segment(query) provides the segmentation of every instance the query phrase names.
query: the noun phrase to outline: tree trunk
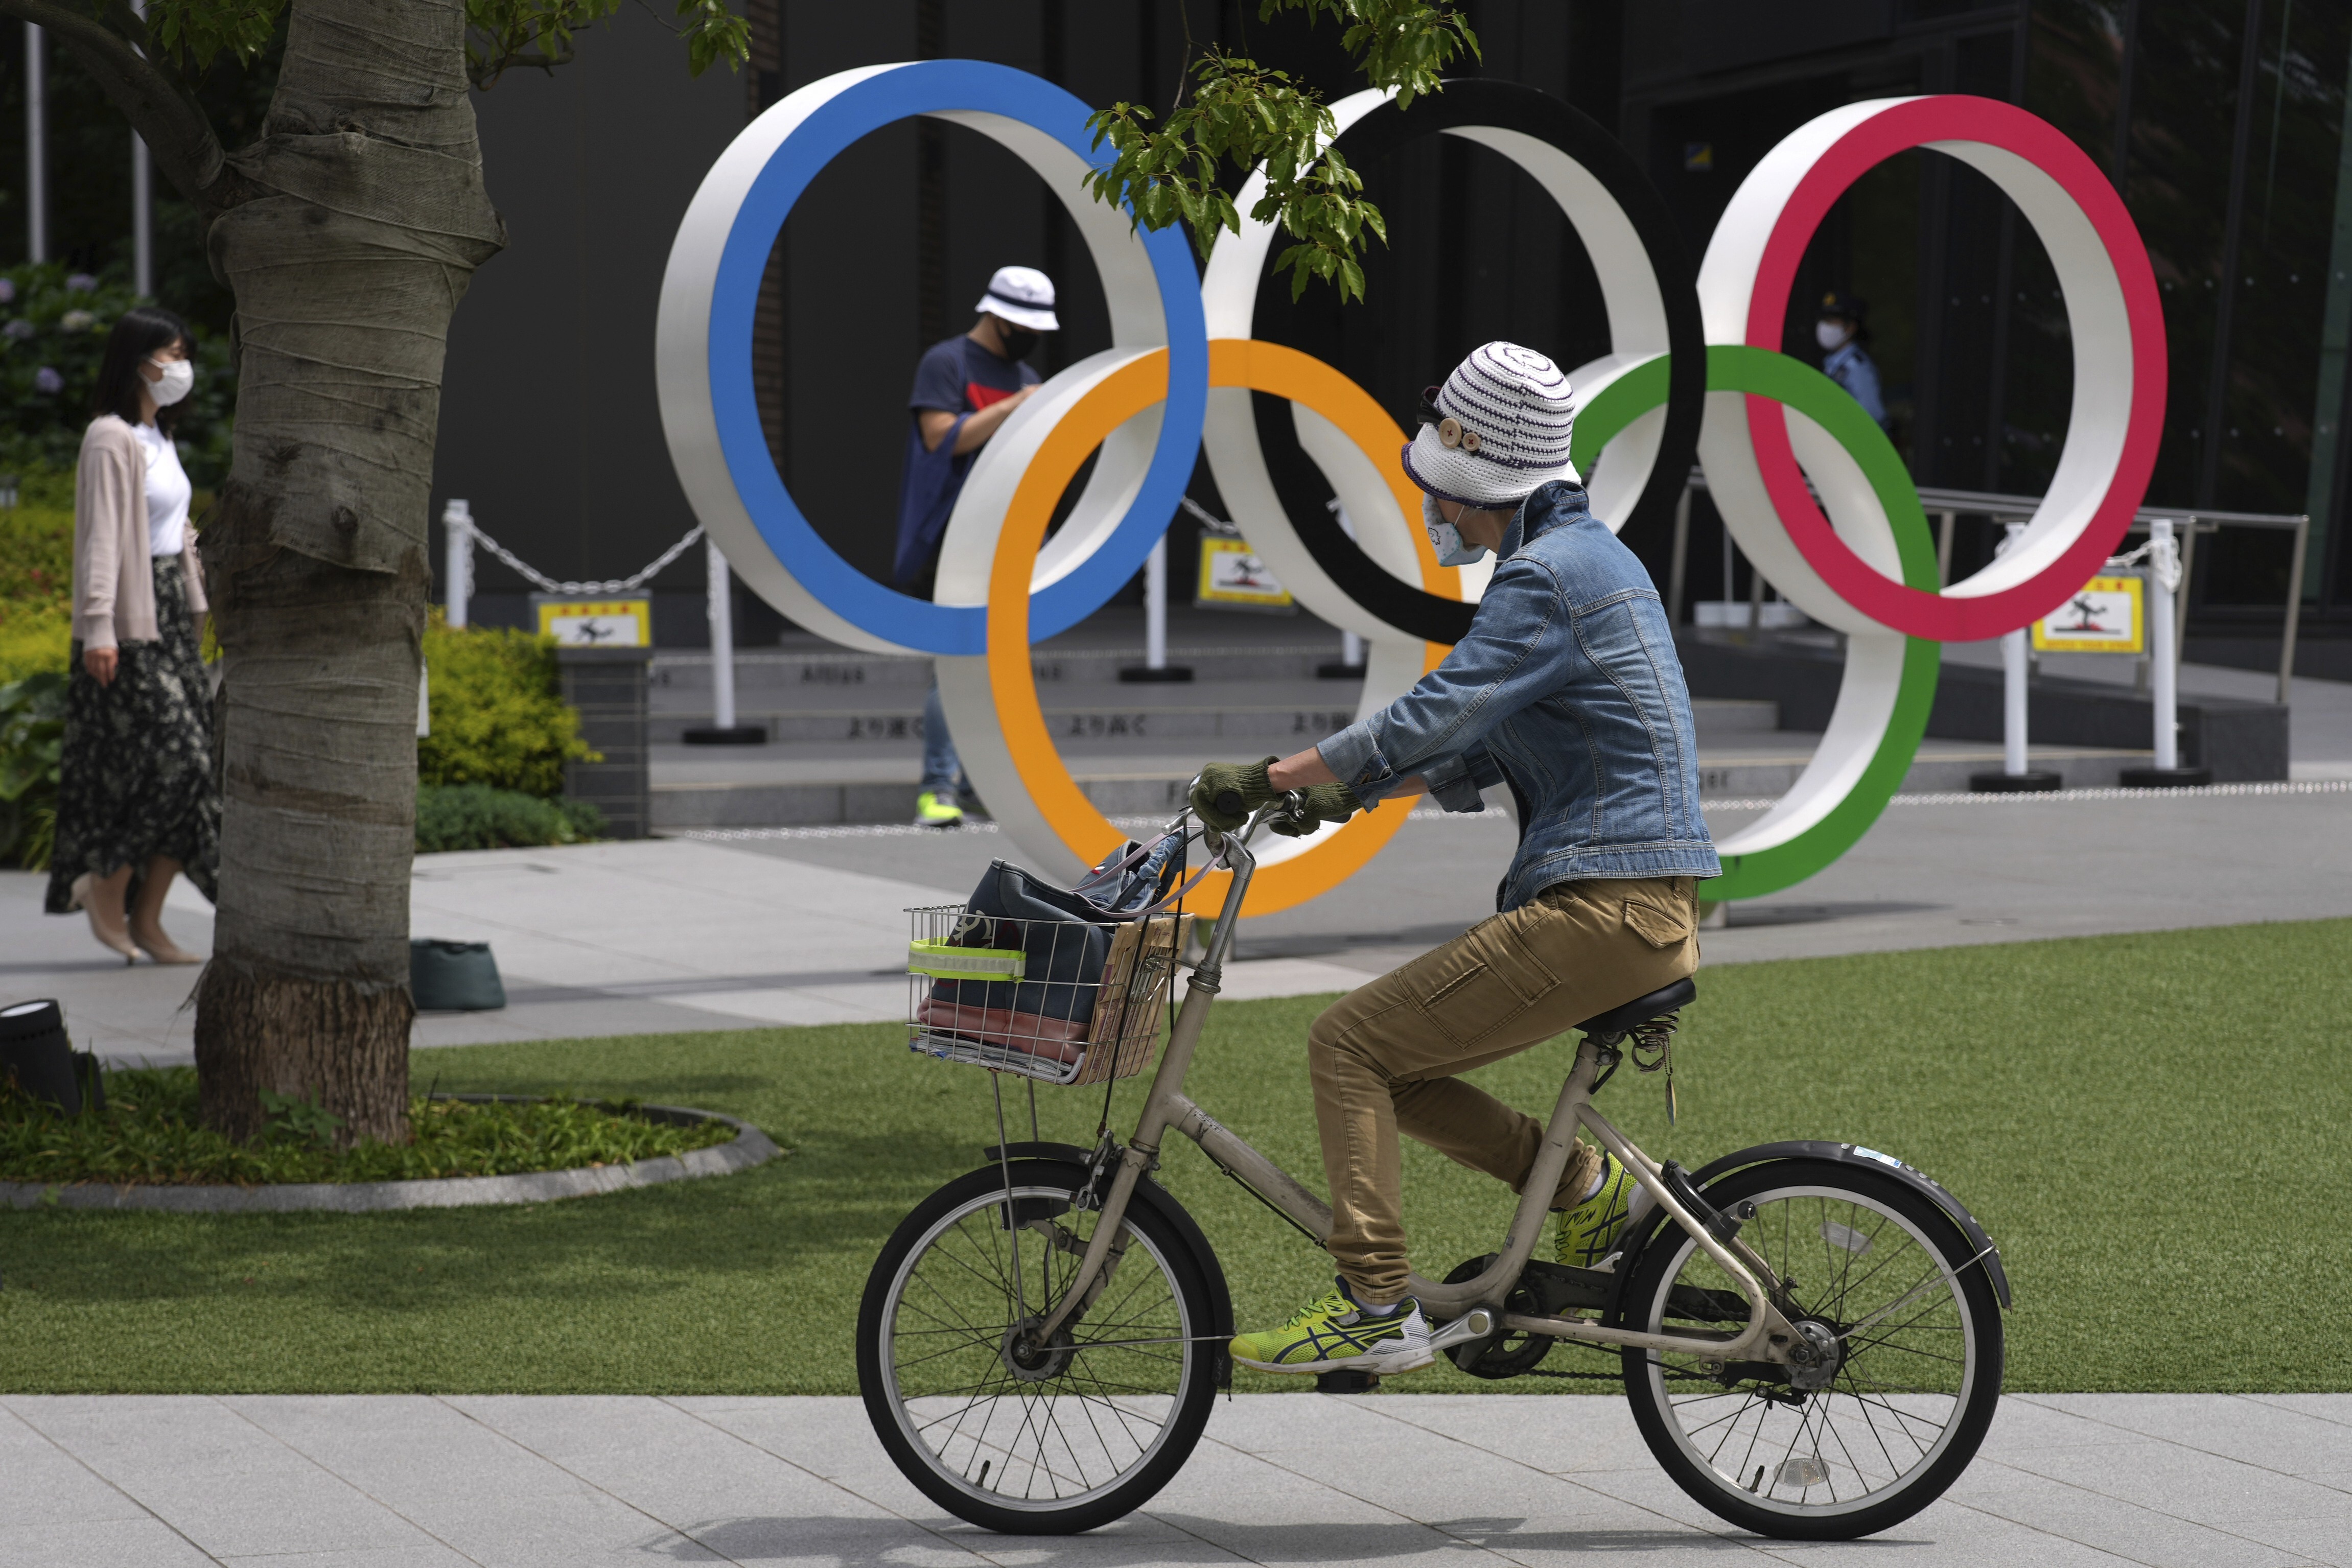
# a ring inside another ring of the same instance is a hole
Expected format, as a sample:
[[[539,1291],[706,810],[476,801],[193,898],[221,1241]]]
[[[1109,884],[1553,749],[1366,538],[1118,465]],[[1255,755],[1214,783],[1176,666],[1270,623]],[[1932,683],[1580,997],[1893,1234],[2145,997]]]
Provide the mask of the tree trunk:
[[[407,1138],[408,903],[415,782],[415,720],[429,567],[426,524],[446,326],[477,267],[501,248],[504,231],[486,195],[464,63],[462,0],[294,0],[281,74],[261,139],[226,160],[230,200],[207,230],[210,256],[237,300],[240,381],[232,474],[201,537],[207,588],[226,662],[219,739],[225,801],[215,955],[198,987],[194,1039],[205,1122],[236,1138],[260,1130],[260,1090],[301,1096],[342,1118],[346,1140]]]

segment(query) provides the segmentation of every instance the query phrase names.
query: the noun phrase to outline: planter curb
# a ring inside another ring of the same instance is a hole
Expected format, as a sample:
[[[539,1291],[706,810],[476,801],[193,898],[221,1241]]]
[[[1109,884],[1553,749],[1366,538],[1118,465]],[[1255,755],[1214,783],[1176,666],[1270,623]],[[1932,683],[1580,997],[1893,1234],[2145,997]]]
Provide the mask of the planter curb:
[[[716,1121],[736,1127],[739,1135],[726,1145],[614,1166],[497,1176],[361,1183],[320,1183],[266,1186],[131,1184],[128,1185],[0,1183],[0,1208],[131,1209],[177,1212],[375,1212],[408,1209],[527,1204],[605,1193],[744,1171],[779,1156],[782,1151],[758,1128],[735,1118],[694,1108],[646,1104],[637,1109],[648,1118],[677,1124]],[[529,1102],[533,1096],[467,1094],[441,1097],[470,1102]]]

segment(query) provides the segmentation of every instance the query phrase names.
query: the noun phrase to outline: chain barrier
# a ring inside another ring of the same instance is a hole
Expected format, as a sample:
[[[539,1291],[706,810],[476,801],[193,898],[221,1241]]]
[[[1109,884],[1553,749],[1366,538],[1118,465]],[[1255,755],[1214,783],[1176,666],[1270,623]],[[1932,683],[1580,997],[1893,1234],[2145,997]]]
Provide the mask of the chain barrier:
[[[474,524],[467,525],[472,539],[545,592],[570,595],[604,595],[628,591],[640,587],[662,571],[703,536],[703,528],[696,526],[654,561],[628,578],[595,581],[556,580],[527,564]]]
[[[2125,569],[2146,561],[2153,574],[2168,592],[2178,591],[2181,579],[2181,559],[2178,540],[2170,536],[2152,536],[2148,540],[2128,552],[2109,558],[2105,566],[2110,570]]]

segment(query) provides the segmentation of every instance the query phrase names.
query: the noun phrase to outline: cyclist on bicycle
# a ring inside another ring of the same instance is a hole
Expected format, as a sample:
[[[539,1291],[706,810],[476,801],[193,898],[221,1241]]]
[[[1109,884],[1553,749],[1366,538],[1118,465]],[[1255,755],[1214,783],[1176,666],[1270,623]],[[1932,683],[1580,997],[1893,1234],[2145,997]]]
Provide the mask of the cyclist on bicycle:
[[[1203,821],[1227,831],[1243,821],[1216,803],[1237,794],[1246,813],[1301,789],[1313,821],[1338,821],[1385,798],[1427,792],[1446,810],[1480,810],[1480,789],[1507,784],[1521,830],[1517,853],[1497,889],[1497,915],[1335,1003],[1311,1027],[1307,1051],[1333,1217],[1328,1248],[1338,1264],[1338,1289],[1274,1329],[1233,1339],[1234,1359],[1269,1372],[1411,1371],[1432,1362],[1428,1325],[1412,1295],[1401,1205],[1398,1131],[1518,1188],[1533,1167],[1545,1128],[1457,1075],[1529,1048],[1593,1016],[1689,976],[1698,964],[1696,882],[1721,873],[1701,808],[1692,714],[1670,627],[1644,567],[1591,513],[1570,455],[1572,413],[1568,380],[1545,355],[1497,341],[1476,349],[1426,401],[1403,467],[1424,494],[1423,521],[1444,565],[1468,565],[1491,549],[1499,559],[1466,635],[1439,665],[1388,708],[1286,759],[1203,768],[1191,801]],[[1637,1186],[1613,1156],[1580,1141],[1555,1189],[1558,1260],[1592,1268],[1612,1251]]]

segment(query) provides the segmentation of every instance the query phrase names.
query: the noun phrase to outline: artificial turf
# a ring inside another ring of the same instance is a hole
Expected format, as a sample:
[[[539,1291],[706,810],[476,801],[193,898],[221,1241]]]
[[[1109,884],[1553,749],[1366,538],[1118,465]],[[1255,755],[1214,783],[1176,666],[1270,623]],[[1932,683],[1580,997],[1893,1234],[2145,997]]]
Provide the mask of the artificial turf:
[[[2352,921],[2268,925],[1750,965],[1706,970],[1677,1047],[1680,1124],[1668,1131],[1658,1081],[1621,1072],[1601,1104],[1649,1152],[1696,1166],[1721,1152],[1782,1137],[1851,1139],[1901,1155],[1958,1193],[2000,1243],[2018,1297],[2008,1324],[2011,1390],[2352,1391]],[[487,1046],[430,1053],[444,1090],[562,1092],[698,1104],[755,1120],[792,1153],[744,1175],[528,1207],[355,1215],[184,1216],[51,1210],[0,1213],[0,1392],[853,1393],[852,1324],[866,1270],[892,1226],[929,1189],[974,1166],[995,1132],[985,1074],[908,1055],[896,1027],[861,1025]],[[1220,1004],[1189,1085],[1195,1097],[1294,1172],[1320,1185],[1300,1042],[1320,998]],[[1162,1176],[1215,1242],[1246,1328],[1284,1314],[1326,1285],[1323,1258],[1178,1138]],[[1407,1209],[1419,1267],[1433,1275],[1497,1243],[1511,1201],[1500,1186],[1407,1145]],[[1559,1040],[1478,1074],[1491,1090],[1542,1114],[1556,1093],[1569,1050]],[[1040,1092],[1045,1135],[1088,1143],[1100,1092]],[[1394,1389],[1576,1391],[1596,1385],[1475,1382],[1443,1363]],[[1561,1348],[1547,1365],[1595,1371],[1608,1363]],[[1302,1380],[1244,1376],[1242,1386],[1297,1387]],[[1113,1115],[1131,1114],[1140,1088],[1127,1083]]]

